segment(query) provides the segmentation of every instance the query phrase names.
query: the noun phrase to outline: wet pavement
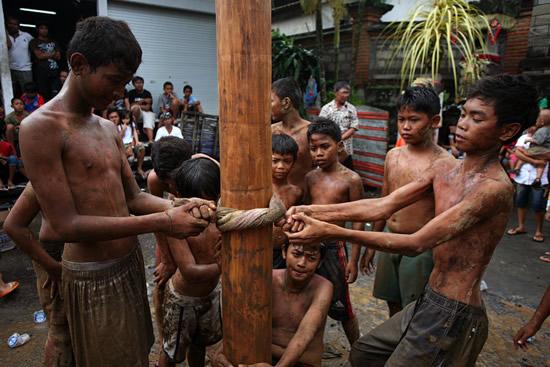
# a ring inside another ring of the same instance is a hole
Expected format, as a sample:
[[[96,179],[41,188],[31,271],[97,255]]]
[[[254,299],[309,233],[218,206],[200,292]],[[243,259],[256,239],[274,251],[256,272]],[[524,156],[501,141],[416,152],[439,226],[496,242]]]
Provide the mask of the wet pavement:
[[[489,288],[483,294],[490,321],[489,339],[479,357],[477,366],[532,366],[537,367],[550,366],[550,321],[546,321],[527,352],[514,350],[511,340],[516,331],[529,319],[550,281],[550,264],[541,262],[538,257],[550,249],[550,223],[546,223],[544,232],[548,239],[543,243],[536,243],[530,240],[529,235],[505,236],[497,248],[484,278]],[[19,280],[20,288],[10,295],[0,299],[0,367],[29,367],[42,366],[43,346],[47,332],[46,324],[37,325],[33,323],[33,312],[40,308],[37,297],[35,280],[31,262],[19,249],[0,254],[0,271],[6,281]],[[351,298],[360,322],[361,331],[365,333],[388,318],[385,303],[372,297],[372,288],[373,278],[361,276],[351,288]],[[324,360],[323,366],[344,366],[349,348],[341,326],[330,319],[327,324],[326,341],[330,349],[342,353],[342,357]],[[154,239],[152,235],[142,235],[140,241],[145,255],[149,285],[152,291],[153,253]],[[31,334],[31,340],[25,345],[15,349],[9,349],[6,342],[8,337],[15,332]],[[151,367],[157,359],[158,347],[156,344],[151,354]],[[532,234],[534,229],[532,224],[528,219],[527,230]],[[514,217],[510,223],[515,224]]]

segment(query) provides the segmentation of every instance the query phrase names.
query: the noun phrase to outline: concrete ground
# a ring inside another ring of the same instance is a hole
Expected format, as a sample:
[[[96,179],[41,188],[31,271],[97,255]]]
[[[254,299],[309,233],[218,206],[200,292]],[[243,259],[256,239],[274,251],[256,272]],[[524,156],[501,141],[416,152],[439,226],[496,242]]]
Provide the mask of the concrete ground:
[[[490,331],[488,340],[478,359],[477,366],[550,366],[550,320],[545,323],[528,352],[514,350],[511,340],[516,331],[529,319],[550,281],[550,264],[538,260],[539,256],[550,249],[550,226],[547,222],[544,231],[548,239],[542,244],[531,241],[528,235],[511,237],[505,236],[498,247],[488,268],[485,278],[489,288],[483,295],[490,321]],[[47,332],[45,324],[37,325],[33,323],[33,312],[39,309],[34,275],[31,262],[19,249],[0,254],[0,270],[6,281],[16,280],[20,281],[20,287],[12,294],[0,300],[0,367],[33,367],[42,365],[43,346]],[[386,303],[371,297],[373,279],[361,276],[351,288],[352,302],[359,319],[362,333],[366,333],[387,318]],[[341,327],[330,319],[327,325],[326,341],[331,350],[342,352],[342,357],[324,360],[323,366],[344,366],[349,348]],[[153,255],[154,239],[152,235],[144,235],[140,238],[146,261],[148,280],[152,290]],[[31,334],[31,340],[25,345],[16,349],[9,349],[5,340],[14,332]],[[151,366],[156,361],[158,348],[155,344],[151,357]],[[528,221],[527,228],[532,235],[533,227],[532,222]],[[510,225],[515,225],[515,219],[512,218]]]

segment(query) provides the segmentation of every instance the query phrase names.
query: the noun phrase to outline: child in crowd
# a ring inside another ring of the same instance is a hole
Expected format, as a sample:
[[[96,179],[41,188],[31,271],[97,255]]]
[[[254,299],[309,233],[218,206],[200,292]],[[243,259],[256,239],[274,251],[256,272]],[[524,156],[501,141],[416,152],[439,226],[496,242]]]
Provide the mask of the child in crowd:
[[[193,90],[192,86],[188,85],[185,85],[183,89],[183,93],[184,95],[182,101],[182,111],[187,112],[187,111],[192,112],[197,112],[202,113],[203,111],[202,106],[199,100],[196,99],[192,94]]]
[[[435,91],[429,87],[416,86],[407,88],[399,97],[397,104],[397,123],[400,136],[404,139],[406,145],[389,151],[386,157],[382,195],[386,196],[409,183],[422,178],[425,171],[438,160],[455,160],[452,156],[434,142],[433,131],[438,127],[440,120],[440,101]],[[433,268],[432,251],[428,250],[414,257],[383,252],[379,253],[373,290],[374,297],[387,301],[390,317],[415,300],[422,294]],[[434,217],[435,207],[433,193],[430,192],[413,204],[397,212],[386,220],[377,221],[374,225],[373,231],[383,231],[386,226],[391,233],[410,234],[416,232]]]
[[[36,276],[36,286],[40,303],[46,314],[48,325],[48,333],[44,349],[44,366],[49,367],[69,367],[75,365],[73,355],[67,319],[60,293],[60,288],[62,268],[61,261],[64,246],[64,242],[40,242],[37,237],[42,223],[47,227],[47,223],[40,213],[40,206],[31,184],[28,183],[8,215],[4,224],[4,229],[22,251],[26,253],[32,260]]]
[[[144,137],[140,140],[148,142],[150,145],[154,140],[154,131],[156,127],[156,116],[152,109],[152,102],[147,99],[140,102],[141,113],[142,121],[142,126],[140,130],[142,129]]]
[[[537,129],[532,136],[525,139],[524,143],[529,143],[526,150],[524,147],[518,147],[518,150],[523,150],[522,153],[528,155],[533,154],[531,155],[544,154],[550,151],[550,110],[546,109],[540,111],[536,124]],[[536,172],[536,178],[531,186],[535,188],[541,187],[541,180],[546,163],[542,164],[535,164]],[[525,160],[519,157],[514,166],[514,173],[518,173],[525,162]]]
[[[18,172],[26,177],[26,173],[23,164],[22,160],[17,157],[17,154],[12,144],[4,140],[4,136],[0,134],[0,165],[8,167],[8,177],[7,188],[10,189],[15,188],[14,179],[16,172]],[[5,186],[0,178],[0,190],[5,190]]]
[[[331,204],[342,203],[362,199],[363,193],[362,180],[358,174],[343,166],[339,161],[339,153],[344,149],[339,126],[331,120],[324,118],[319,118],[308,127],[307,134],[310,148],[311,158],[317,168],[309,172],[305,178],[305,202],[312,204]],[[354,283],[357,277],[360,247],[353,243],[350,260],[346,261],[346,253],[345,242],[336,239],[325,243],[327,247],[327,254],[319,269],[318,273],[332,282],[334,287],[333,297],[329,315],[333,319],[341,321],[348,340],[351,346],[360,336],[358,321],[353,312],[349,294],[348,283]],[[353,222],[352,227],[357,230],[363,230],[365,224],[358,222]],[[337,222],[339,226],[344,226],[345,222]]]
[[[11,107],[13,108],[13,112],[9,113],[5,118],[6,130],[6,138],[9,143],[15,148],[19,155],[20,150],[19,147],[19,131],[22,120],[30,114],[25,110],[23,101],[19,98],[15,97],[11,101]]]
[[[68,71],[66,70],[61,70],[57,79],[53,82],[52,87],[52,98],[59,93],[59,92],[63,86],[65,81],[66,80],[68,75]]]
[[[178,269],[168,282],[164,297],[163,314],[162,351],[159,360],[159,367],[174,366],[187,358],[190,367],[205,366],[205,347],[217,343],[222,337],[220,301],[220,266],[214,254],[215,246],[221,239],[221,234],[214,223],[206,228],[202,234],[182,240],[168,239],[169,248]],[[182,163],[173,175],[179,197],[199,197],[207,200],[218,201],[220,194],[220,169],[216,163],[206,158],[195,158]]]
[[[160,117],[160,123],[161,127],[157,131],[155,138],[155,142],[167,136],[174,136],[183,139],[182,133],[179,127],[174,126],[174,118],[171,112],[164,112]]]
[[[128,158],[133,157],[137,159],[137,173],[142,177],[144,177],[143,164],[145,153],[145,147],[139,141],[136,125],[132,120],[133,116],[128,110],[119,110],[120,121],[117,128],[121,136],[124,147]]]
[[[24,109],[29,113],[31,113],[37,109],[45,103],[44,98],[38,92],[38,86],[33,82],[29,82],[24,85],[24,92],[21,97],[24,104]]]
[[[273,193],[281,199],[286,208],[297,205],[301,202],[303,194],[303,190],[299,187],[288,182],[288,175],[296,161],[298,153],[298,146],[295,140],[291,137],[285,134],[274,134],[272,137],[272,183]],[[286,267],[283,256],[281,252],[281,247],[287,240],[286,236],[280,227],[273,226],[272,242],[273,246],[273,269],[282,269]]]
[[[296,185],[303,189],[305,188],[305,176],[312,168],[312,163],[307,136],[307,129],[310,124],[310,122],[301,118],[299,110],[302,104],[302,98],[300,88],[294,79],[290,78],[284,78],[273,82],[271,93],[271,115],[272,123],[271,127],[273,135],[283,133],[292,137],[296,142],[298,146],[298,156],[294,164],[288,177],[288,182],[293,185]]]
[[[177,96],[173,91],[173,84],[167,80],[163,85],[163,93],[159,96],[157,104],[159,108],[159,116],[165,112],[177,111],[177,108],[179,104],[179,100]]]

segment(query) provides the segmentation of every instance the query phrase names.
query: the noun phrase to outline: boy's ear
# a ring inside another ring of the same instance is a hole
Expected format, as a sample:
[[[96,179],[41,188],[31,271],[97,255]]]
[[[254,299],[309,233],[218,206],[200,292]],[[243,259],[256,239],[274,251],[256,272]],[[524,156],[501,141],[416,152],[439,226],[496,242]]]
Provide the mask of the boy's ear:
[[[341,140],[340,140],[337,145],[337,149],[339,153],[343,151],[344,149],[344,142]]]
[[[286,259],[286,251],[287,249],[288,251],[288,246],[285,251],[285,248],[283,247],[281,247],[282,255],[283,259],[287,260]]]
[[[284,110],[287,111],[292,107],[292,105],[291,101],[289,97],[284,97],[281,102],[281,104]]]
[[[78,52],[74,52],[70,57],[69,61],[71,68],[72,72],[77,76],[79,76],[87,69],[89,69],[89,65],[87,60],[85,56]]]
[[[504,125],[500,128],[500,130],[499,139],[503,142],[505,142],[512,139],[519,132],[521,128],[521,124],[519,123],[508,123]]]
[[[432,116],[431,122],[431,126],[433,129],[440,128],[441,126],[441,117],[439,114],[435,114],[437,115]]]

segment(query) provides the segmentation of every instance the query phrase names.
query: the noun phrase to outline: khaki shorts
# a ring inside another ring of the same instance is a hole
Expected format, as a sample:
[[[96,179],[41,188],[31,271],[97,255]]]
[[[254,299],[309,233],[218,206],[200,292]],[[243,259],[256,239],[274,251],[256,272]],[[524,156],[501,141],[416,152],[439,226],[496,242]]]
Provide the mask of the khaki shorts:
[[[478,307],[455,301],[435,292],[428,285],[424,293],[416,303],[412,303],[354,343],[350,355],[350,362],[353,367],[376,366],[408,367],[441,366],[474,367],[476,360],[486,341],[488,334],[488,320],[484,307]]]
[[[140,366],[149,367],[148,357],[154,338],[145,280],[145,271],[141,249],[137,246],[122,258],[100,262],[86,262],[82,263],[63,261],[62,294],[66,311],[76,364],[80,367]]]
[[[373,296],[380,299],[393,303],[399,304],[403,307],[416,300],[423,292],[434,266],[432,255],[432,251],[429,250],[415,257],[411,257],[395,254],[380,252],[377,264],[376,272],[373,290]]]
[[[163,327],[163,350],[172,361],[176,363],[180,363],[185,360],[187,354],[187,350],[191,344],[201,346],[207,346],[212,345],[221,340],[222,336],[221,311],[220,308],[220,284],[207,297],[190,297],[179,294],[173,287],[172,279],[170,279],[168,285],[165,289],[164,304]]]

